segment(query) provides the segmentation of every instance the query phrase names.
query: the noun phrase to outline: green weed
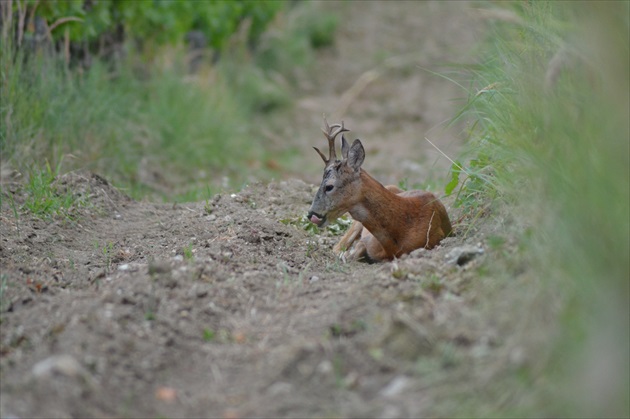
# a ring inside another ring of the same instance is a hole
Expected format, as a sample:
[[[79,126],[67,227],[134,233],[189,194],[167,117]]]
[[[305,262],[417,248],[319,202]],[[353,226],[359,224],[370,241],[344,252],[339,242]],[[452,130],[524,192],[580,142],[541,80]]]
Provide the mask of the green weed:
[[[216,333],[211,329],[207,328],[206,327],[203,331],[202,337],[205,342],[210,342],[214,340],[215,338]]]
[[[20,235],[20,219],[17,205],[16,205],[14,197],[12,193],[11,192],[7,192],[7,194],[14,217],[16,221],[16,226],[18,237],[19,239]]]
[[[333,372],[335,380],[335,384],[337,388],[342,389],[346,388],[346,384],[344,379],[345,375],[345,363],[343,357],[339,354],[335,354],[332,359]]]
[[[404,178],[398,182],[398,186],[401,190],[405,191],[409,189],[408,186],[408,178]]]
[[[344,274],[349,272],[350,270],[349,265],[346,264],[341,262],[338,258],[335,258],[333,262],[327,262],[326,265],[325,269],[327,272],[344,273]]]
[[[183,247],[183,254],[184,260],[188,261],[192,261],[194,257],[193,248],[193,247],[192,243],[188,245]]]
[[[5,274],[1,274],[0,277],[0,313],[3,313],[5,309],[5,306],[9,304],[9,301],[5,301],[5,295],[6,291],[8,288],[8,276]]]
[[[61,192],[55,187],[55,181],[57,180],[59,172],[59,166],[53,171],[48,163],[43,170],[32,168],[30,172],[28,182],[24,188],[27,197],[21,207],[37,217],[44,218],[59,216],[69,219],[74,219],[75,215],[73,210],[87,205],[87,198],[80,198],[74,195],[71,191]]]
[[[114,245],[112,242],[108,242],[102,247],[101,252],[103,256],[105,267],[105,271],[108,273],[111,267],[111,262],[113,253]]]

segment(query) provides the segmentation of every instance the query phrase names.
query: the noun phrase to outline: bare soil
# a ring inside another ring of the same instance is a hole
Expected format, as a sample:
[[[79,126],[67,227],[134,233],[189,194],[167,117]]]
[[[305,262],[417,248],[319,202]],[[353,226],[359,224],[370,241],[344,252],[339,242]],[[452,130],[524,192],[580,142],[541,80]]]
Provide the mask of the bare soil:
[[[418,68],[417,64],[466,60],[480,29],[460,3],[392,2],[322,3],[317,7],[334,9],[341,18],[336,47],[320,53],[311,80],[304,75],[297,107],[281,117],[273,116],[266,130],[278,130],[305,154],[284,180],[250,184],[236,194],[224,193],[204,202],[175,205],[133,201],[96,174],[75,171],[58,178],[55,188],[88,198],[88,206],[74,209],[75,222],[64,218],[41,220],[23,212],[16,217],[9,205],[2,206],[0,229],[2,285],[0,344],[0,417],[71,417],[104,416],[148,417],[345,416],[413,417],[457,411],[446,407],[446,394],[471,394],[470,385],[487,384],[497,368],[521,364],[525,356],[508,345],[510,329],[479,308],[481,296],[475,284],[497,253],[511,252],[514,246],[510,237],[499,251],[488,245],[488,236],[496,234],[502,222],[481,219],[473,230],[457,222],[460,216],[449,198],[445,200],[457,233],[432,251],[419,251],[394,262],[381,264],[341,263],[330,251],[337,237],[329,230],[314,234],[303,229],[298,221],[307,211],[321,175],[321,162],[310,146],[322,146],[321,113],[327,112],[331,121],[342,118],[357,131],[369,151],[365,168],[386,183],[423,183],[428,176],[443,180],[450,164],[422,138],[431,136],[447,154],[455,154],[461,141],[456,132],[434,130],[458,108],[448,100],[462,95],[452,84]],[[378,67],[386,58],[406,56],[361,88],[343,96],[365,72]],[[19,204],[25,200],[22,183],[4,178],[3,191]],[[338,108],[344,96],[348,108]]]

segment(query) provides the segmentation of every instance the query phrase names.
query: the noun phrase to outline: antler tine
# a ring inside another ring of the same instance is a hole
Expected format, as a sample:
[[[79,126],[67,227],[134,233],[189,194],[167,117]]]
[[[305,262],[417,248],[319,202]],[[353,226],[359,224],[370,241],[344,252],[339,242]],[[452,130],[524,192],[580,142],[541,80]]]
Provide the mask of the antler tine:
[[[321,152],[318,151],[324,160],[327,165],[333,162],[337,159],[335,147],[335,139],[338,134],[349,130],[344,127],[344,123],[342,120],[341,124],[337,124],[329,125],[324,114],[325,129],[322,130],[329,143],[329,158],[327,159],[324,158]]]

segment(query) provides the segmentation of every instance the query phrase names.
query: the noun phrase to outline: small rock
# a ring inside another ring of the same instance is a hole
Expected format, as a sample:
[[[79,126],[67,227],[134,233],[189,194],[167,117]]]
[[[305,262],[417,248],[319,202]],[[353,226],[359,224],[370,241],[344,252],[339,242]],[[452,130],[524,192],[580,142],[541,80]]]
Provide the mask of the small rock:
[[[457,264],[458,266],[462,266],[468,263],[473,259],[479,255],[484,254],[484,249],[479,246],[464,245],[466,246],[462,246],[454,248],[447,253],[445,257],[448,263],[453,264]]]
[[[169,264],[166,262],[153,260],[149,262],[148,267],[148,271],[149,275],[162,274],[171,272],[171,268]]]
[[[522,367],[525,364],[526,360],[526,355],[524,349],[521,347],[517,347],[513,349],[512,349],[509,354],[509,360],[513,367],[518,368]]]
[[[402,417],[400,409],[398,407],[391,405],[387,405],[383,410],[380,417],[384,419],[394,419]]]
[[[352,371],[344,378],[343,382],[346,388],[352,389],[356,388],[359,384],[359,376],[356,372]]]
[[[177,392],[174,388],[168,387],[160,387],[156,390],[155,397],[156,399],[167,403],[171,403],[175,401],[177,397]]]
[[[396,396],[402,392],[408,385],[410,380],[406,377],[402,375],[396,377],[386,386],[380,391],[380,395],[387,398]]]
[[[412,258],[419,258],[425,255],[427,251],[425,248],[420,248],[411,252],[409,255]]]
[[[283,394],[289,394],[291,391],[293,386],[289,383],[280,381],[271,385],[267,390],[268,394],[273,396]]]
[[[323,360],[316,368],[317,372],[323,375],[327,375],[331,373],[333,370],[333,366],[331,362],[327,360]]]
[[[321,279],[318,276],[314,275],[310,277],[309,280],[312,283],[319,281]]]
[[[55,355],[41,361],[34,365],[32,369],[33,376],[37,378],[46,378],[50,377],[54,374],[60,374],[69,377],[87,377],[87,373],[77,360],[73,357],[69,355]]]
[[[223,410],[221,417],[224,419],[240,419],[241,417],[236,409],[230,408]]]
[[[416,360],[420,356],[428,354],[433,350],[434,344],[434,339],[431,333],[418,323],[401,317],[392,320],[386,328],[384,335],[380,339],[380,346],[382,347],[394,357],[412,361]]]

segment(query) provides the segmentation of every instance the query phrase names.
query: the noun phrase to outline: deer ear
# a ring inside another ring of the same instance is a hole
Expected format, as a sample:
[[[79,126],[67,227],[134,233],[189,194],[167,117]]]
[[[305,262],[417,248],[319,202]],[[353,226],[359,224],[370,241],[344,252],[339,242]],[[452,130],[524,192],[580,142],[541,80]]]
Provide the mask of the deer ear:
[[[342,134],[342,145],[341,149],[342,153],[342,157],[343,159],[347,159],[348,157],[349,148],[350,148],[345,138],[345,135]]]
[[[364,160],[365,156],[365,151],[359,139],[356,139],[353,143],[348,152],[347,164],[356,171],[358,171]]]

